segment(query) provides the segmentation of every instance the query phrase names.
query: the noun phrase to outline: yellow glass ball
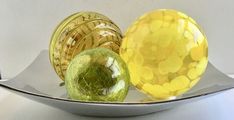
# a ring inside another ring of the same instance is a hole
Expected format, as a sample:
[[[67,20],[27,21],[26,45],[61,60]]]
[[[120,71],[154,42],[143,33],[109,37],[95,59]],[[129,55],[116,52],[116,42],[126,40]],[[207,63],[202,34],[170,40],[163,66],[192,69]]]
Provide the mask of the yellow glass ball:
[[[94,12],[80,12],[72,15],[63,20],[58,26],[55,30],[53,34],[51,39],[49,51],[50,53],[50,61],[59,77],[63,80],[64,80],[66,71],[69,63],[76,55],[85,50],[93,48],[100,47],[107,48],[119,54],[119,50],[120,44],[122,40],[122,34],[118,26],[114,23],[107,17],[101,14]]]
[[[190,89],[199,81],[201,76],[204,72],[206,68],[208,61],[208,45],[206,37],[196,22],[190,17],[178,11],[173,10],[161,9],[163,10],[158,10],[147,13],[139,18],[136,22],[131,25],[127,31],[123,39],[122,44],[120,48],[120,54],[121,56],[127,64],[129,69],[131,78],[131,82],[136,88],[145,93],[157,99],[171,99],[175,97],[184,93]]]

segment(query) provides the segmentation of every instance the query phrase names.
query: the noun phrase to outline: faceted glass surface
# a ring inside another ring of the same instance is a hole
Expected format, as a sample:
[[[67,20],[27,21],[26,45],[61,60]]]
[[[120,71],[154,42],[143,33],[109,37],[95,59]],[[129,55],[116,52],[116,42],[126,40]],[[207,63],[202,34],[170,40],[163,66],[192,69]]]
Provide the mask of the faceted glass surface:
[[[192,18],[188,16],[183,13],[173,10],[158,10],[147,13],[139,18],[136,22],[131,25],[127,31],[122,43],[120,50],[120,54],[121,56],[127,64],[130,72],[131,79],[131,83],[135,86],[141,91],[157,99],[171,99],[175,97],[184,93],[193,87],[199,80],[201,76],[204,72],[206,68],[208,60],[208,47],[207,40],[204,34],[196,22]]]
[[[105,101],[109,102],[114,101],[123,101],[127,94],[129,86],[130,81],[130,77],[128,71],[127,66],[123,60],[121,59],[119,55],[105,48],[94,48],[96,49],[87,50],[82,52],[73,59],[70,63],[67,70],[65,78],[65,83],[68,94],[71,99],[89,101]]]
[[[85,50],[98,47],[102,47],[110,49],[117,53],[119,52],[119,48],[122,38],[121,32],[119,28],[108,18],[105,16],[98,13],[92,12],[80,12],[70,16],[61,22],[55,30],[52,36],[50,46],[50,60],[56,72],[62,80],[64,80],[64,76],[68,65],[71,60],[78,54],[84,50]]]

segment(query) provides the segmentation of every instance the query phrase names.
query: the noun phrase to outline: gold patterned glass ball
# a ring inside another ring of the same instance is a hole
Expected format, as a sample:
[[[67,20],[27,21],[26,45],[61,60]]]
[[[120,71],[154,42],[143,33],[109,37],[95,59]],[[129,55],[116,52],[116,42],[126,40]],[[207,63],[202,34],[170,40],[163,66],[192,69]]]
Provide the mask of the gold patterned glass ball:
[[[192,18],[188,16],[183,13],[173,10],[162,9],[164,10],[158,10],[147,13],[139,18],[134,24],[129,27],[123,40],[120,50],[120,54],[121,56],[127,64],[130,72],[131,79],[131,83],[137,88],[141,91],[157,99],[171,99],[175,97],[184,93],[190,89],[199,81],[201,76],[204,72],[206,68],[208,61],[208,45],[206,37],[199,26]]]
[[[56,72],[62,80],[64,80],[64,76],[67,69],[67,67],[69,63],[76,55],[85,50],[98,47],[102,47],[110,49],[118,54],[122,36],[121,32],[117,25],[113,23],[110,19],[103,15],[98,13],[92,12],[79,12],[68,17],[60,23],[54,32],[51,39],[49,51],[50,51],[50,60]]]

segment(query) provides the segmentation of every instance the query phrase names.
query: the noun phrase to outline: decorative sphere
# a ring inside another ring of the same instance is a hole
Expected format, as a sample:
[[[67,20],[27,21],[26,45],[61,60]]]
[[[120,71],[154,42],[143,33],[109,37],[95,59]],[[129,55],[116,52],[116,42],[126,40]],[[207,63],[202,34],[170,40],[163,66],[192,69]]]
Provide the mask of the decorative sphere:
[[[133,25],[129,27],[123,40],[120,50],[120,54],[128,66],[131,78],[131,83],[137,88],[141,91],[157,99],[171,99],[175,97],[184,93],[193,87],[199,80],[201,76],[204,72],[206,68],[208,60],[208,45],[206,37],[199,26],[192,18],[188,16],[183,13],[173,10],[162,9],[150,12],[140,17]]]
[[[130,80],[129,72],[128,71],[127,66],[123,60],[121,59],[119,55],[105,48],[96,48],[94,49],[86,50],[77,55],[70,63],[66,72],[65,79],[65,84],[68,94],[71,99],[87,101],[104,101],[108,102],[115,101],[123,101],[127,94],[129,86]]]
[[[49,50],[50,52],[50,60],[56,72],[62,80],[64,80],[64,76],[68,65],[71,60],[78,54],[84,50],[85,50],[98,47],[102,47],[110,49],[117,53],[119,52],[119,49],[122,37],[121,32],[117,25],[113,23],[110,19],[105,16],[98,13],[92,12],[80,12],[70,16],[61,22],[55,30],[52,36]]]

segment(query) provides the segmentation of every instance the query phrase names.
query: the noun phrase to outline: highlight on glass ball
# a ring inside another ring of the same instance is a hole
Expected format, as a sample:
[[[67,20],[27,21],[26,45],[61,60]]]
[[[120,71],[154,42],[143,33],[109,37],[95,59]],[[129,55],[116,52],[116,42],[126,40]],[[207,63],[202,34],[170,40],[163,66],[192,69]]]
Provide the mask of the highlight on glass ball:
[[[104,101],[108,102],[115,101],[123,101],[127,94],[130,81],[130,77],[128,71],[127,65],[125,63],[120,57],[120,56],[112,51],[105,48],[96,48],[94,49],[86,50],[77,55],[70,63],[66,71],[65,84],[68,94],[71,99],[87,101]]]
[[[49,51],[50,53],[50,60],[56,72],[63,81],[64,79],[66,70],[69,63],[76,55],[85,50],[98,47],[102,47],[110,49],[117,53],[118,53],[122,38],[122,35],[120,30],[116,24],[112,22],[109,18],[101,14],[94,12],[79,12],[68,17],[61,22],[55,30],[53,34],[51,39]]]
[[[122,44],[120,50],[120,54],[128,66],[131,78],[131,82],[136,88],[145,93],[156,99],[172,99],[179,95],[183,94],[194,86],[200,79],[206,68],[208,61],[208,45],[207,40],[205,35],[198,24],[190,17],[183,13],[178,11],[165,9],[157,10],[145,14],[135,21],[128,29],[123,39]]]

